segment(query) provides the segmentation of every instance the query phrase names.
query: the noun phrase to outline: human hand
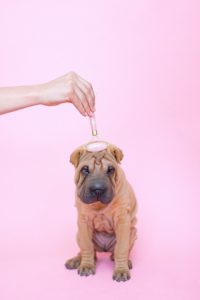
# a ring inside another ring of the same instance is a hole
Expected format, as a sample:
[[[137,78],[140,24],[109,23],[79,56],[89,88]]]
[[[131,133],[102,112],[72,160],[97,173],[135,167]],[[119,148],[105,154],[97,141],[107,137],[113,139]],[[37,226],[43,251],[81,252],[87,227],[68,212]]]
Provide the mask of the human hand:
[[[93,112],[95,111],[95,97],[93,89],[91,84],[87,81],[74,72],[70,72],[56,79],[43,84],[39,85],[39,103],[45,105],[50,106],[57,105],[63,103],[72,103],[78,110],[83,116],[93,116]]]

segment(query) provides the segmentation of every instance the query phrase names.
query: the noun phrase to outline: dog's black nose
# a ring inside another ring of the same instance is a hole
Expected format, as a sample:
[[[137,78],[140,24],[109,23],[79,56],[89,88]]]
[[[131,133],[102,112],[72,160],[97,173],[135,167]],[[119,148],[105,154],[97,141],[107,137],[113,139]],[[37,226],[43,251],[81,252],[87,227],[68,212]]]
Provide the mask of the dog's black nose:
[[[98,197],[102,195],[106,192],[106,188],[104,184],[99,182],[97,182],[90,187],[90,191]]]

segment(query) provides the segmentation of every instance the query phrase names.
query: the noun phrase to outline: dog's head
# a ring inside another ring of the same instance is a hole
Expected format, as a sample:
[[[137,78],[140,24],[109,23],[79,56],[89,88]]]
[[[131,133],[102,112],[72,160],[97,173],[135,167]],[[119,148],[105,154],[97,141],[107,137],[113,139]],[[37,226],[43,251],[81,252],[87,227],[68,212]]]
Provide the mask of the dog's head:
[[[118,165],[121,161],[123,157],[122,151],[117,147],[108,143],[107,149],[102,151],[96,152],[88,152],[86,147],[82,146],[77,149],[71,154],[70,158],[70,162],[74,165],[76,170],[75,175],[75,181],[77,188],[77,195],[83,202],[87,204],[91,204],[99,201],[103,204],[107,204],[111,202],[114,196],[115,187],[117,182],[118,176],[118,171],[119,167]]]

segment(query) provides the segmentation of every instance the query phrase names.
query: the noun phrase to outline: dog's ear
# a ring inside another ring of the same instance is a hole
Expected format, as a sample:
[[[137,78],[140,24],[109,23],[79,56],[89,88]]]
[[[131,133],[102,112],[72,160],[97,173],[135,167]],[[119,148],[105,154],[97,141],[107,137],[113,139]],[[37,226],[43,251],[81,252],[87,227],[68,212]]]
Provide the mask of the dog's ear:
[[[113,155],[117,162],[118,163],[120,163],[121,162],[123,158],[123,154],[122,150],[115,146],[116,145],[109,144],[108,147],[108,149],[112,155]]]
[[[72,153],[70,156],[70,161],[75,167],[76,168],[78,166],[80,158],[85,151],[84,147],[80,147],[78,148],[73,152]]]

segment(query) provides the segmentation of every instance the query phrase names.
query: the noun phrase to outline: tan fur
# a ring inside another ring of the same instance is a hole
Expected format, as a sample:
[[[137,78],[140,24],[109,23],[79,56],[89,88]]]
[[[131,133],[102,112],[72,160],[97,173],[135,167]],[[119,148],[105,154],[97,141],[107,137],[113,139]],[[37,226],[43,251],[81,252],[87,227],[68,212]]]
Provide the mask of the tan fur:
[[[80,250],[80,254],[76,257],[66,262],[66,268],[73,268],[78,267],[79,274],[87,276],[95,273],[95,263],[96,251],[110,251],[115,262],[115,266],[113,275],[113,279],[119,281],[124,281],[130,278],[129,270],[130,266],[129,255],[136,238],[136,231],[135,227],[136,219],[136,199],[131,186],[128,182],[122,169],[119,165],[123,157],[122,151],[114,145],[109,144],[107,149],[103,151],[95,153],[89,153],[84,146],[80,147],[72,153],[70,160],[74,165],[76,169],[75,178],[75,182],[77,187],[76,200],[76,205],[78,212],[78,230],[77,239]],[[79,191],[84,183],[80,175],[80,170],[86,162],[90,165],[92,170],[103,172],[111,162],[115,165],[116,173],[112,180],[115,194],[113,200],[108,204],[104,204],[97,202],[90,204],[85,204],[79,197]]]

